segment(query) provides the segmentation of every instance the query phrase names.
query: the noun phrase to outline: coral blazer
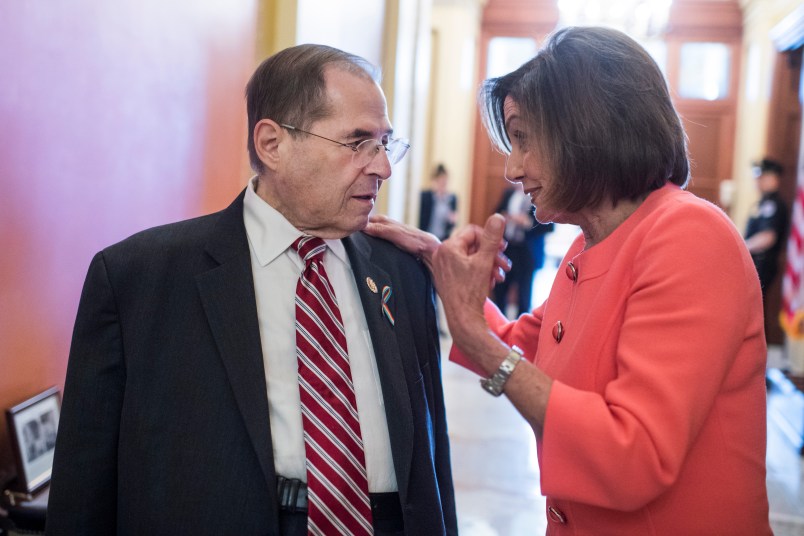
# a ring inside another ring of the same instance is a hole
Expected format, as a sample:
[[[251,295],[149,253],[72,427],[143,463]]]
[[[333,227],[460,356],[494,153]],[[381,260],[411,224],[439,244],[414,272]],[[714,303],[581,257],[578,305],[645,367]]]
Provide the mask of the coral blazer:
[[[486,306],[486,321],[505,342],[522,347],[527,358],[554,379],[543,429],[537,436],[543,493],[547,496],[548,535],[770,535],[765,475],[766,405],[764,378],[766,356],[760,287],[755,269],[739,232],[719,208],[671,184],[651,193],[644,203],[604,241],[584,251],[584,236],[577,237],[562,263],[547,301],[539,308],[509,323],[489,301]],[[468,365],[467,359],[454,349],[451,358]]]

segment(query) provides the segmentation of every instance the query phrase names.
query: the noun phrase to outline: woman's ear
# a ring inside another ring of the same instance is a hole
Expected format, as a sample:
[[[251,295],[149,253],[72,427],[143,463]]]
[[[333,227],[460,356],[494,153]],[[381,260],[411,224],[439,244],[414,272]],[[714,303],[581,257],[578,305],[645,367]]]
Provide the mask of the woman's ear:
[[[279,164],[280,156],[279,147],[282,140],[286,138],[286,133],[282,127],[274,121],[269,119],[262,119],[255,125],[253,133],[253,138],[256,154],[265,167],[273,171],[276,170]]]

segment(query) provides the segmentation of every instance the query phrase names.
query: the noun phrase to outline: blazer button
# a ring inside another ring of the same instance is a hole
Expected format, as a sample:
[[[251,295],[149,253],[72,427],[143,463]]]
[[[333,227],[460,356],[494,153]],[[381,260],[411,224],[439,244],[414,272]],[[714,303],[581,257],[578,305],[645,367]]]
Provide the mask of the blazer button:
[[[566,276],[574,282],[577,281],[578,275],[578,271],[574,264],[570,261],[567,265],[565,272]]]
[[[565,331],[562,323],[559,319],[556,323],[553,328],[552,333],[553,336],[556,341],[559,342],[561,341],[564,335]]]
[[[550,519],[557,523],[562,524],[562,525],[567,523],[567,520],[564,514],[558,509],[553,506],[548,507],[548,512]]]

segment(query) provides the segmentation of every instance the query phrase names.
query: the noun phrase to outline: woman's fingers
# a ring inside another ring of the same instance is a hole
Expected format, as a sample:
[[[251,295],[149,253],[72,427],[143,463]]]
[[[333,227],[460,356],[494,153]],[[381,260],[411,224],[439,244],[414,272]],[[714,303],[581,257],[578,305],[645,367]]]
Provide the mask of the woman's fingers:
[[[432,272],[432,255],[441,244],[436,236],[409,225],[394,220],[384,215],[377,214],[371,216],[368,225],[364,230],[367,234],[390,241],[404,251],[422,259]]]
[[[511,270],[512,264],[509,258],[501,251],[495,256],[495,262],[490,283],[490,291],[496,284],[501,283],[505,280],[507,272]]]

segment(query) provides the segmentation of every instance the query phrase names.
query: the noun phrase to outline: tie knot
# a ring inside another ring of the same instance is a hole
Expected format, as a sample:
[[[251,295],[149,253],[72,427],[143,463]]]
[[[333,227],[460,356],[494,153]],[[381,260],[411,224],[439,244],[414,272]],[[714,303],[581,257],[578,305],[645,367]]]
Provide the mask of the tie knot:
[[[321,238],[304,235],[298,238],[292,245],[293,249],[296,250],[306,266],[315,259],[321,260],[326,248],[326,244]]]

